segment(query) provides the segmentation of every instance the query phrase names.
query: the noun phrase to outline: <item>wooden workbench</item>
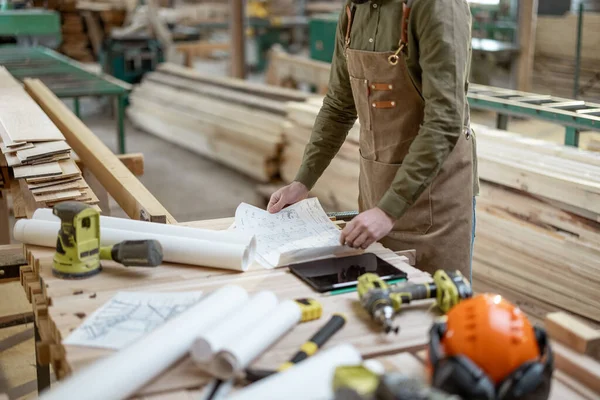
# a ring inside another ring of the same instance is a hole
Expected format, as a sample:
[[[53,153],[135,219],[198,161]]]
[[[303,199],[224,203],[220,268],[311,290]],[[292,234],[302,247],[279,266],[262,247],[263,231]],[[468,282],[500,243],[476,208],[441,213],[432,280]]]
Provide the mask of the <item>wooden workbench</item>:
[[[292,299],[302,297],[316,297],[324,306],[324,315],[321,320],[298,325],[255,362],[256,367],[273,369],[291,356],[308,337],[334,312],[344,312],[348,318],[346,326],[327,344],[352,343],[365,358],[379,358],[389,370],[399,370],[410,375],[424,376],[424,347],[428,339],[428,332],[435,315],[431,310],[431,302],[426,301],[408,307],[394,319],[401,328],[399,335],[385,335],[370,319],[358,302],[356,292],[332,297],[317,293],[285,269],[267,270],[256,268],[244,273],[215,269],[166,264],[154,269],[128,269],[106,262],[102,274],[80,281],[62,280],[54,277],[51,272],[53,249],[27,246],[26,255],[28,266],[22,268],[21,281],[28,297],[32,303],[40,338],[37,348],[38,363],[51,364],[59,380],[113,351],[62,345],[61,341],[83,322],[83,320],[119,291],[188,291],[201,290],[206,293],[228,284],[240,285],[250,292],[270,289],[281,299]],[[192,399],[210,378],[197,371],[188,357],[178,363],[138,392],[139,399]],[[396,254],[380,245],[375,245],[372,252],[406,272],[410,281],[420,282],[431,280],[429,275],[410,266],[404,257]],[[552,399],[587,399],[575,393],[564,380],[555,379]],[[192,222],[184,225],[212,229],[226,229],[233,219],[219,220]]]

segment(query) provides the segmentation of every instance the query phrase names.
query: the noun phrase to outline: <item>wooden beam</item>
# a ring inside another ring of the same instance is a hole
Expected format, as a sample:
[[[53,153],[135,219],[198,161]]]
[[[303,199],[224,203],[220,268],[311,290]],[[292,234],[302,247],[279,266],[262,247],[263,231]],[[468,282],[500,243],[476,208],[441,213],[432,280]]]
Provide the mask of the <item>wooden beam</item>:
[[[519,3],[519,37],[520,55],[518,60],[517,79],[517,90],[528,92],[531,91],[532,77],[534,64],[535,44],[537,21],[538,0],[521,0]]]
[[[230,54],[231,70],[232,76],[236,78],[245,79],[246,77],[246,70],[245,53],[244,4],[243,0],[230,0],[230,19],[229,24],[231,40],[231,50]]]
[[[143,153],[129,153],[127,154],[120,154],[115,156],[136,176],[142,176],[144,173],[144,157]],[[86,167],[75,153],[72,158],[77,164],[78,167],[82,170]]]
[[[590,327],[577,318],[563,312],[547,314],[545,322],[546,329],[551,338],[562,343],[571,349],[577,351],[578,353],[585,354],[596,359],[600,359],[600,331]]]
[[[62,132],[69,144],[108,192],[117,202],[130,218],[134,219],[165,223],[177,223],[173,217],[148,190],[127,168],[100,139],[59,100],[41,81],[34,79],[25,79],[25,86],[26,90],[48,115]]]

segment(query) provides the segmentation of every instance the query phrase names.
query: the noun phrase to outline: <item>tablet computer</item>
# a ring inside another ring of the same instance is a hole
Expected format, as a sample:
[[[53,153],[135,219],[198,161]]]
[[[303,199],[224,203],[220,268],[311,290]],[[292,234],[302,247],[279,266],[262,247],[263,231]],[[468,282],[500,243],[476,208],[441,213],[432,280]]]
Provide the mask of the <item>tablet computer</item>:
[[[381,259],[372,253],[365,253],[363,254],[345,257],[331,258],[292,265],[289,267],[292,273],[304,281],[318,292],[326,292],[334,290],[356,286],[358,277],[366,273],[374,273],[380,276],[385,281],[406,278],[407,274],[389,263]]]

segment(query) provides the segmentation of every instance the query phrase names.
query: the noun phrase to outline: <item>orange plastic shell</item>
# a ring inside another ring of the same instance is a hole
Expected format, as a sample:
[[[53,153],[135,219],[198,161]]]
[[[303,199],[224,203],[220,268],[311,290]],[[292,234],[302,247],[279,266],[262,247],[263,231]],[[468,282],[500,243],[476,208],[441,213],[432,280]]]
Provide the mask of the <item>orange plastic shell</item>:
[[[533,327],[521,310],[498,295],[490,294],[482,294],[469,299],[465,300],[451,309],[447,314],[447,330],[441,342],[446,356],[464,355],[468,357],[486,373],[495,385],[501,382],[525,362],[537,360],[540,355]]]

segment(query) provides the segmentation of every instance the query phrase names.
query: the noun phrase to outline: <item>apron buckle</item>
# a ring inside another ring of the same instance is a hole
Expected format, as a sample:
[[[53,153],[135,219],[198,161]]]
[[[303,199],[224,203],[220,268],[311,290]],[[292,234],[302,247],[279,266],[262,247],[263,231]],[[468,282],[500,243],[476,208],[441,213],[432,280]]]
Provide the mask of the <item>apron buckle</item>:
[[[399,60],[399,55],[405,47],[405,43],[401,43],[399,47],[394,54],[393,54],[388,57],[388,62],[392,65],[394,66],[398,64]]]

